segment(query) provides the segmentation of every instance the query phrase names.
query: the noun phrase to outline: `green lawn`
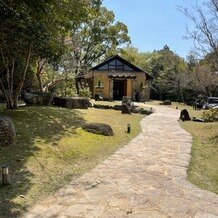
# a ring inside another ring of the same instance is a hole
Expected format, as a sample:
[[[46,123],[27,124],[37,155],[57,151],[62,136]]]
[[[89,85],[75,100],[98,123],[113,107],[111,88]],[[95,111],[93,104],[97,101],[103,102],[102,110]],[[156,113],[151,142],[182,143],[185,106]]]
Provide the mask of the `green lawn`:
[[[208,190],[218,194],[218,122],[205,123],[201,123],[189,121],[187,122],[181,122],[181,126],[187,131],[192,134],[193,138],[192,150],[191,152],[192,158],[188,170],[188,179],[193,183],[200,187],[200,188]],[[186,107],[192,117],[195,116],[201,118],[203,110],[194,111],[191,107]]]
[[[210,123],[201,123],[190,121],[184,122],[180,121],[181,126],[188,132],[193,135],[193,141],[191,153],[192,158],[188,170],[188,179],[194,184],[198,186],[203,189],[209,190],[213,192],[218,194],[218,122]],[[203,110],[193,110],[192,107],[182,104],[174,103],[169,107],[176,108],[177,105],[179,110],[187,109],[191,117],[195,116],[196,117],[201,118],[202,116]],[[151,101],[146,104],[159,105],[159,101]]]
[[[13,146],[0,148],[0,164],[9,164],[11,171],[11,178],[12,184],[8,186],[0,186],[0,215],[14,216],[18,215],[24,210],[36,202],[53,193],[59,188],[68,183],[71,178],[79,176],[92,168],[102,161],[137,135],[140,131],[139,121],[144,117],[141,115],[123,115],[120,111],[110,110],[102,110],[91,108],[87,110],[73,110],[55,107],[24,107],[19,110],[11,111],[7,111],[1,108],[0,115],[5,115],[11,117],[15,124],[17,135],[17,143]],[[116,134],[112,137],[97,135],[86,132],[81,128],[81,124],[87,121],[109,123]],[[128,123],[131,123],[132,131],[129,135],[125,132]]]

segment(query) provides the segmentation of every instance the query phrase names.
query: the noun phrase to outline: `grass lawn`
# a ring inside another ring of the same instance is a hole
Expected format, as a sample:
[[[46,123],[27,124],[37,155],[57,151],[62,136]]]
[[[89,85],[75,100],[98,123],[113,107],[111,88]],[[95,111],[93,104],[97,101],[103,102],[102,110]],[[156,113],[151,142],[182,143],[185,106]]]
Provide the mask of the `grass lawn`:
[[[180,121],[181,126],[188,132],[193,135],[193,141],[191,154],[192,158],[188,170],[188,179],[194,184],[200,187],[200,188],[208,190],[218,194],[218,122],[210,123],[201,123],[190,121],[184,122]],[[196,117],[201,118],[203,110],[193,110],[192,107],[182,104],[175,103],[170,107],[176,108],[177,105],[179,110],[187,109],[191,117],[195,116]],[[157,101],[152,101],[147,103],[157,105],[160,103]]]
[[[187,122],[181,122],[181,126],[187,131],[193,135],[193,141],[191,154],[192,158],[188,170],[188,179],[199,187],[213,192],[218,194],[218,122],[202,123],[189,121]],[[194,111],[191,107],[186,106],[192,118],[194,116],[201,118],[203,110]]]
[[[0,186],[0,216],[6,215],[13,216],[20,215],[23,210],[52,193],[69,182],[73,177],[77,177],[89,170],[102,161],[137,135],[140,131],[139,121],[144,117],[141,115],[123,115],[120,111],[89,108],[88,110],[73,110],[55,107],[24,107],[19,110],[11,111],[7,111],[0,107],[0,115],[5,115],[11,117],[15,124],[17,135],[17,143],[13,146],[0,148],[0,165],[5,163],[10,165],[12,185],[6,186]],[[115,135],[110,137],[92,134],[81,129],[81,124],[87,121],[108,123],[114,131]],[[130,134],[125,133],[128,122],[132,125],[132,130]]]

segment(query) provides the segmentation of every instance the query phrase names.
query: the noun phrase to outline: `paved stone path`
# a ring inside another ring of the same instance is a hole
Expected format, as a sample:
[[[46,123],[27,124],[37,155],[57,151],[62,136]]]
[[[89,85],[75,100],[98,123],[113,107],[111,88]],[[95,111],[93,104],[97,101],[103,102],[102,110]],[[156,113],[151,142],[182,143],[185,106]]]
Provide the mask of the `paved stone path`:
[[[189,164],[192,138],[189,134],[180,127],[178,122],[179,112],[178,110],[161,107],[155,107],[157,112],[141,120],[142,133],[95,168],[78,179],[73,181],[49,199],[31,209],[24,217],[111,217],[140,217],[144,218],[149,217],[183,217],[181,218],[192,217],[198,218],[202,217],[207,218],[218,217],[218,195],[198,188],[187,180],[187,168]]]

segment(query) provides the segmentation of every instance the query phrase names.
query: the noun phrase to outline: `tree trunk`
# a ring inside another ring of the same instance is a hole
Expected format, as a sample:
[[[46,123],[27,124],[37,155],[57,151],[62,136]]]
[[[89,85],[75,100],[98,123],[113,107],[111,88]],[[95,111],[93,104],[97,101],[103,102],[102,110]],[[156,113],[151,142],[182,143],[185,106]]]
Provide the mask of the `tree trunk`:
[[[21,76],[20,81],[16,90],[16,91],[13,96],[13,105],[12,109],[18,109],[18,99],[22,88],[25,80],[26,74],[29,64],[31,53],[31,45],[30,45],[27,53],[25,66]]]
[[[43,92],[44,92],[48,89],[61,82],[66,81],[66,79],[59,79],[52,81],[47,84],[43,87]],[[67,81],[70,81],[70,79],[67,79]]]
[[[177,92],[178,90],[177,95],[177,102],[179,102],[180,98],[180,79],[177,83]]]
[[[40,74],[38,74],[36,75],[39,85],[39,91],[42,92],[43,92],[43,88],[42,79]]]
[[[75,85],[77,94],[79,94],[79,84],[78,79],[75,79]]]
[[[18,99],[19,95],[14,95],[13,103],[13,107],[10,109],[18,109]]]
[[[181,97],[183,103],[185,103],[184,96],[182,90],[183,89],[180,89],[180,93]]]
[[[77,94],[79,95],[79,82],[78,79],[75,78],[75,87],[76,87],[76,92],[77,92]],[[76,70],[75,70],[75,76],[77,76],[79,74],[79,69],[78,69],[78,66],[76,67]],[[78,64],[77,64],[78,65]]]
[[[64,92],[66,92],[64,94],[66,99],[67,93],[67,89],[68,79],[68,75],[66,70],[65,74],[66,72],[65,79],[65,88]]]
[[[0,88],[6,99],[7,109],[9,109],[13,107],[13,81],[14,65],[14,61],[12,58],[12,65],[11,72],[7,62],[6,62],[3,50],[1,48],[1,53],[3,64],[6,70],[6,74],[7,90],[5,87],[2,80],[0,78]]]
[[[13,106],[12,101],[13,103],[13,99],[10,99],[8,94],[1,79],[0,80],[0,89],[4,95],[4,96],[6,100],[6,107],[7,109],[11,109]]]
[[[37,64],[38,65],[37,68],[36,76],[39,84],[39,91],[42,92],[43,92],[42,76],[44,69],[44,67],[47,61],[43,59],[40,59]]]
[[[159,91],[159,100],[162,100],[163,96],[163,92],[161,88]]]

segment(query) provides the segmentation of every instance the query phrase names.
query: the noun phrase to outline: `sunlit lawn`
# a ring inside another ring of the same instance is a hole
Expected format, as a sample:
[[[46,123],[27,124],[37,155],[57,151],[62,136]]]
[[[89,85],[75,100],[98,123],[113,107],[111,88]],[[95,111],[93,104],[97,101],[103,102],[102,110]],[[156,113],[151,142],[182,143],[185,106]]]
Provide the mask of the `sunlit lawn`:
[[[141,115],[123,115],[120,111],[110,110],[103,110],[91,108],[87,110],[73,110],[55,107],[24,107],[17,111],[6,111],[0,108],[0,115],[5,115],[11,117],[15,124],[17,135],[17,141],[15,145],[10,147],[0,148],[0,164],[9,164],[11,171],[11,178],[12,184],[8,186],[0,186],[0,216],[3,215],[13,216],[18,215],[29,206],[48,195],[69,182],[72,177],[77,177],[95,166],[116,150],[123,146],[140,132],[140,127],[139,123],[143,116]],[[114,136],[110,137],[92,134],[81,129],[81,124],[88,121],[93,122],[102,122],[111,125],[114,132]],[[128,122],[132,125],[132,130],[130,134],[125,133]]]

